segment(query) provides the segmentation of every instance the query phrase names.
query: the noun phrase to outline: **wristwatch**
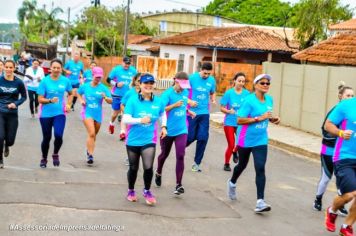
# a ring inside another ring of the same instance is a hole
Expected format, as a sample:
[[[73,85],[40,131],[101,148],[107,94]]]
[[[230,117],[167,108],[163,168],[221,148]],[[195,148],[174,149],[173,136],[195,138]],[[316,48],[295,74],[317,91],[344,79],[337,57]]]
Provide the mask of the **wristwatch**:
[[[254,121],[257,122],[259,122],[259,117],[255,116],[257,117],[254,117]]]

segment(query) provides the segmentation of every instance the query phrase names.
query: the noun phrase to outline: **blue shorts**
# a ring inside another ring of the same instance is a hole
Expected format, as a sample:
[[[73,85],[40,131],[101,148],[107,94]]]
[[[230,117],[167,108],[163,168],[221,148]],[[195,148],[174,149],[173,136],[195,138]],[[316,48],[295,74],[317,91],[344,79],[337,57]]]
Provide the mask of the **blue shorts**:
[[[356,159],[343,159],[345,160],[341,160],[334,163],[334,170],[336,178],[336,183],[338,191],[338,194],[341,195],[355,191],[356,191]]]
[[[113,110],[117,111],[120,110],[121,101],[122,97],[117,97],[113,96],[112,99],[112,103],[111,105]]]
[[[72,88],[77,89],[80,87],[80,83],[75,83],[77,84],[72,84]]]

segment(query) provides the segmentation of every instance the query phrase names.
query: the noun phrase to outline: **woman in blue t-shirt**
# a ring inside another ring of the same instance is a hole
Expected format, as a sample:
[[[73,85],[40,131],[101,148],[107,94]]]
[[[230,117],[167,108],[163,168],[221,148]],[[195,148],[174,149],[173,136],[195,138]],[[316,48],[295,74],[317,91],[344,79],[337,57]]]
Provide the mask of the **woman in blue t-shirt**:
[[[92,81],[93,79],[93,71],[92,71],[94,67],[98,66],[97,65],[95,61],[92,61],[90,64],[90,68],[88,68],[88,69],[84,71],[83,75],[83,79],[81,80],[81,84],[86,83],[88,83]]]
[[[88,134],[87,141],[87,152],[86,150],[87,158],[87,164],[91,165],[94,161],[93,152],[94,152],[96,136],[100,129],[103,114],[102,109],[102,105],[103,101],[104,101],[110,104],[112,103],[111,93],[107,87],[101,83],[101,79],[102,79],[104,75],[102,67],[93,67],[92,72],[93,80],[89,83],[84,84],[80,86],[77,93],[79,101],[82,105],[82,110],[81,115]]]
[[[188,131],[187,124],[187,112],[188,100],[190,85],[187,74],[184,72],[178,72],[175,76],[174,81],[174,85],[165,91],[161,96],[163,104],[164,105],[167,117],[167,136],[160,140],[161,152],[158,157],[158,164],[155,176],[155,183],[159,188],[161,185],[161,178],[163,166],[171,150],[173,143],[175,143],[176,155],[176,186],[173,193],[177,195],[183,194],[185,190],[182,185],[182,181],[184,169],[184,161],[187,138]]]
[[[157,97],[153,95],[153,89],[155,80],[153,76],[149,74],[143,74],[140,78],[140,93],[136,96],[132,96],[125,106],[123,121],[127,126],[127,132],[126,145],[129,162],[129,169],[127,174],[128,182],[128,189],[127,200],[133,202],[137,201],[137,197],[134,188],[139,167],[140,156],[142,158],[144,173],[144,186],[143,195],[148,205],[154,205],[156,200],[150,189],[153,176],[153,167],[157,138],[158,121],[160,118],[162,127],[160,137],[163,138],[167,135],[166,124],[167,120],[161,100]]]
[[[54,166],[60,166],[59,154],[58,154],[63,142],[63,136],[66,120],[65,114],[70,111],[73,97],[72,94],[72,86],[70,80],[61,74],[63,66],[62,61],[55,59],[50,62],[51,74],[42,79],[37,90],[38,98],[40,104],[39,115],[43,138],[41,145],[42,154],[42,158],[40,162],[40,168],[47,168],[47,159],[51,137],[52,137],[52,128],[54,131],[54,149],[52,157]],[[64,98],[66,91],[69,95],[68,97],[67,106]]]
[[[267,159],[267,153],[268,137],[267,132],[268,122],[270,121],[275,124],[280,123],[280,117],[272,117],[273,101],[272,97],[267,94],[270,84],[271,76],[267,74],[260,74],[254,80],[254,86],[255,92],[248,96],[246,98],[242,106],[239,110],[238,119],[237,143],[239,158],[238,164],[234,168],[233,175],[228,181],[228,194],[231,200],[236,200],[236,184],[237,180],[247,166],[251,152],[253,155],[256,174],[257,202],[255,212],[259,213],[271,210],[271,206],[264,201],[264,192],[266,180],[265,173],[265,166]]]
[[[246,96],[250,94],[244,87],[246,81],[246,77],[244,73],[239,72],[235,75],[233,79],[234,83],[234,87],[226,91],[223,96],[220,102],[221,105],[220,110],[221,112],[225,113],[224,124],[224,130],[228,145],[225,154],[224,171],[231,171],[230,164],[230,160],[234,150],[235,144],[235,137],[237,126],[237,117],[238,111],[242,104]],[[234,162],[237,162],[236,158],[234,158]]]

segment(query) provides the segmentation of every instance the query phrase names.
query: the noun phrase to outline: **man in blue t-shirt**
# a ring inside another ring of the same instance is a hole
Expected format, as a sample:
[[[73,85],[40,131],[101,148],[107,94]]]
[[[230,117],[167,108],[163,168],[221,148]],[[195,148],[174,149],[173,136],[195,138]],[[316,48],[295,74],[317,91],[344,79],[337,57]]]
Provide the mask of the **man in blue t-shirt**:
[[[118,116],[120,112],[121,100],[124,96],[129,90],[129,86],[131,83],[132,79],[137,73],[136,69],[131,65],[131,61],[130,57],[125,56],[123,59],[122,65],[118,65],[113,68],[108,76],[107,81],[112,87],[111,93],[113,101],[112,102],[112,110],[113,110],[109,127],[109,133],[112,134],[114,133],[114,121]],[[119,122],[121,120],[119,116]],[[123,132],[125,131],[120,131]]]
[[[194,117],[188,116],[189,127],[188,134],[187,146],[188,146],[197,139],[197,142],[195,156],[194,160],[195,162],[192,167],[192,171],[197,172],[201,171],[200,165],[203,158],[209,135],[209,123],[210,113],[209,115],[210,102],[216,105],[215,97],[216,85],[215,78],[211,74],[213,68],[211,63],[205,62],[203,64],[200,72],[193,73],[189,78],[191,88],[189,92],[189,99],[193,101],[189,104],[191,105],[190,111],[196,114]]]
[[[337,217],[337,211],[346,204],[353,201],[350,206],[349,213],[340,229],[340,235],[354,235],[353,232],[352,226],[355,222],[356,218],[356,108],[356,98],[351,98],[340,102],[330,114],[327,119],[324,127],[327,132],[337,137],[333,155],[334,171],[336,177],[336,181],[338,196],[334,200],[332,206],[326,209],[325,225],[326,229],[333,232],[336,230],[335,222]]]
[[[77,89],[79,88],[80,84],[80,79],[82,75],[84,72],[84,65],[82,61],[80,59],[80,53],[76,51],[73,55],[73,59],[68,61],[64,66],[63,70],[70,81],[73,89],[73,95],[74,95],[71,109],[74,111],[74,106],[76,102],[77,98]]]

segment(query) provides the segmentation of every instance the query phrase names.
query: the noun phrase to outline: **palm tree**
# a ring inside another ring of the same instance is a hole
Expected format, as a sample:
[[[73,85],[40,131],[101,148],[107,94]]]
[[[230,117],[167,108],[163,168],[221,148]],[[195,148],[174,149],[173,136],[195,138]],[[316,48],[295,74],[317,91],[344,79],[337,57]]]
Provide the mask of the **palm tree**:
[[[20,23],[23,22],[26,24],[25,22],[30,18],[35,16],[36,11],[37,7],[37,1],[35,0],[24,0],[21,7],[19,8],[17,13],[17,17]]]
[[[41,30],[42,40],[43,41],[45,41],[45,39],[49,39],[59,34],[62,28],[62,23],[63,25],[64,21],[57,18],[57,14],[63,13],[63,12],[62,8],[57,7],[48,12],[44,9],[42,9],[38,10],[36,16],[36,20],[39,25]]]

